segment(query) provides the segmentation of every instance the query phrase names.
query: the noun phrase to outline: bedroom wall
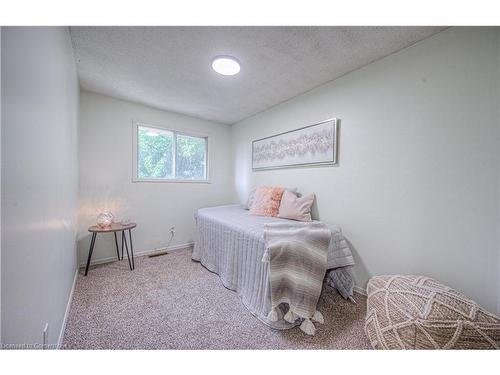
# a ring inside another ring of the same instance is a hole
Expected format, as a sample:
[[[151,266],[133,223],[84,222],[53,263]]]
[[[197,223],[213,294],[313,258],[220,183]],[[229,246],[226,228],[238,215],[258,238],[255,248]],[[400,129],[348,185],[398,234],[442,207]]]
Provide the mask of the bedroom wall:
[[[194,239],[194,213],[197,208],[231,203],[234,193],[233,180],[231,174],[231,131],[229,126],[155,109],[142,105],[88,92],[82,91],[80,102],[80,126],[79,151],[80,173],[80,207],[78,243],[79,263],[84,264],[87,258],[90,238],[87,228],[95,223],[98,213],[106,209],[114,213],[118,220],[127,218],[137,223],[138,227],[133,231],[134,251],[138,253],[166,246],[170,237],[169,230],[171,226],[177,227],[172,246],[192,243]],[[133,136],[133,121],[137,121],[179,130],[198,132],[209,136],[209,163],[211,183],[132,182]],[[92,260],[98,261],[116,257],[116,253],[113,235],[98,235],[97,241]]]
[[[1,238],[2,243],[1,264],[1,277],[2,343],[7,344],[41,344],[44,325],[48,322],[48,343],[57,345],[76,270],[76,219],[78,179],[77,170],[78,81],[68,29],[61,27],[20,28],[4,27],[1,34],[2,145],[1,192],[2,217]]]
[[[235,180],[237,199],[244,202],[252,186],[269,184],[296,187],[303,193],[315,192],[317,197],[317,215],[323,222],[340,224],[353,249],[356,260],[355,274],[357,285],[363,288],[371,275],[400,273],[429,275],[464,292],[492,311],[500,312],[499,297],[499,112],[499,31],[494,28],[451,28],[408,48],[236,124],[232,127]],[[341,119],[339,166],[333,167],[301,168],[251,172],[251,141],[257,139],[317,122],[332,117]]]
[[[2,121],[2,117],[1,112],[2,114],[1,97],[2,97],[1,92],[1,83],[0,85],[0,198],[1,196],[1,135]],[[1,273],[1,198],[0,200],[0,306],[1,304],[1,298],[2,294],[1,290],[1,278],[2,280]],[[1,307],[0,309],[0,346],[2,343],[2,332],[1,328],[2,324],[1,311]],[[1,39],[2,27],[0,27],[0,73],[1,71]]]
[[[497,89],[499,93],[499,98],[500,96],[500,29],[498,32],[499,36],[497,39],[497,82],[498,82]],[[500,221],[499,223],[499,243],[498,252],[499,250],[498,259],[498,284],[499,288],[498,293],[498,311],[500,315]],[[498,137],[500,140],[500,105],[497,105],[497,118],[499,126],[499,132]],[[499,174],[498,191],[500,196],[500,169]],[[500,198],[498,201],[498,209],[500,214]],[[500,97],[498,101],[500,102]],[[500,168],[500,161],[499,166]]]

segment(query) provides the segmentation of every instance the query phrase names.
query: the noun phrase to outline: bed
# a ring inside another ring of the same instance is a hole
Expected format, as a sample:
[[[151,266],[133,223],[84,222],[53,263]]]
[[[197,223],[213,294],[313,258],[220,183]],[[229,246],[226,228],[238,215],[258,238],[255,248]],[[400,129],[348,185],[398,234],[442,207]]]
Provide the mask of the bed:
[[[277,218],[251,215],[242,205],[229,205],[199,209],[195,214],[196,224],[196,239],[192,255],[192,259],[199,262],[209,270],[219,275],[224,286],[229,289],[237,292],[244,305],[251,313],[268,326],[277,329],[288,329],[298,325],[282,320],[272,322],[266,317],[270,310],[271,304],[268,264],[261,261],[266,248],[266,243],[263,236],[265,224],[276,222],[286,222],[290,220]],[[328,268],[336,268],[354,264],[350,249],[341,232],[340,228],[336,226],[331,227],[332,237],[328,254]]]

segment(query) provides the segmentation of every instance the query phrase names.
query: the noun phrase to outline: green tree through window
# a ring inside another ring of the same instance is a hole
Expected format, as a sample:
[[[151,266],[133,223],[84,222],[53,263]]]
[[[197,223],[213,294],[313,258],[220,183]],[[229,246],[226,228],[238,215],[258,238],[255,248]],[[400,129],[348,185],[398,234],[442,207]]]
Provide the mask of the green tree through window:
[[[206,172],[207,138],[180,134],[170,131],[142,126],[138,126],[137,131],[137,174],[138,178],[147,179],[172,179],[195,180],[206,180]]]
[[[202,138],[183,135],[176,135],[177,142],[176,145],[176,178],[189,179],[195,179],[200,180],[205,179],[205,163],[206,153],[205,144],[206,140]]]

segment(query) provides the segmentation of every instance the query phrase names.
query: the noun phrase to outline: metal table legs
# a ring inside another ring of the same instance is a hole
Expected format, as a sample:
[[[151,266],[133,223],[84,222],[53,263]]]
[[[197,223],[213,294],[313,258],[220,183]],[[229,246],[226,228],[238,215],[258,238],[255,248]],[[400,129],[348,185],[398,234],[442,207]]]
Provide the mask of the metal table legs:
[[[122,242],[121,244],[122,250],[121,259],[120,259],[120,255],[117,237],[116,232],[114,232],[115,242],[118,259],[123,261],[124,255],[124,248],[126,251],[130,270],[135,270],[135,264],[133,250],[133,245],[132,240],[131,229],[129,229],[130,253],[129,255],[129,250],[125,230],[121,231]],[[93,231],[92,235],[90,247],[84,275],[87,276],[96,240],[97,233]]]
[[[122,236],[122,260],[123,258],[123,252],[124,246],[125,244],[125,248],[127,255],[128,261],[130,269],[130,270],[134,270],[133,269],[131,262],[129,253],[128,248],[126,236],[124,233],[126,231],[123,231],[121,232]]]
[[[121,231],[122,237],[122,253],[121,258],[123,261],[124,253],[124,249],[126,251],[129,263],[129,266],[131,270],[135,269],[135,264],[133,250],[133,245],[132,240],[131,231],[129,228],[128,233],[129,231],[130,251],[130,255],[128,250],[129,250],[126,236],[125,231]]]
[[[92,235],[88,258],[85,271],[85,276],[87,276],[90,263],[93,250],[94,249],[95,241],[97,233],[94,232]]]
[[[114,231],[114,236],[115,240],[116,248],[118,260],[120,260],[120,256],[118,244],[116,231],[115,233]]]
[[[130,247],[132,260],[132,270],[135,269],[134,255],[133,252],[133,246],[131,233],[131,229],[127,230],[129,231]]]

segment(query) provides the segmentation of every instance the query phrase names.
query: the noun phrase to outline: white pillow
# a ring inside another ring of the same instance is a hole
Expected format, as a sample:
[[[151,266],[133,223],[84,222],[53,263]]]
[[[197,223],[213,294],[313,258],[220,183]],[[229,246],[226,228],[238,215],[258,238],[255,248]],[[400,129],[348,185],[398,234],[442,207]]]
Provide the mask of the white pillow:
[[[291,192],[285,190],[283,193],[279,209],[278,217],[288,219],[300,221],[308,222],[312,221],[311,214],[311,209],[316,195],[312,194],[301,197],[297,197],[297,195]]]

